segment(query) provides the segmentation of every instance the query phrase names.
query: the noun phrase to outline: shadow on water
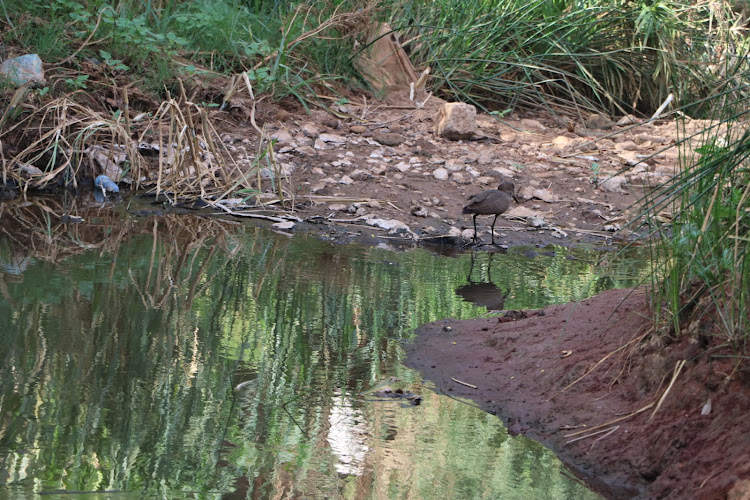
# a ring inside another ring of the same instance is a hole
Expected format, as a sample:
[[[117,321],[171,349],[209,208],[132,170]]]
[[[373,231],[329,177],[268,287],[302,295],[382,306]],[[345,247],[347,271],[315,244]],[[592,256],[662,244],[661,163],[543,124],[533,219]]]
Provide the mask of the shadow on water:
[[[580,251],[572,258],[530,259],[520,254],[443,257],[421,250],[395,253],[385,248],[330,244],[307,236],[281,237],[265,229],[222,220],[187,216],[134,217],[82,206],[76,213],[84,222],[64,223],[60,216],[64,208],[49,200],[44,206],[11,202],[0,206],[0,498],[32,498],[37,492],[109,492],[107,498],[157,497],[162,498],[432,498],[587,498],[596,496],[568,477],[555,456],[535,442],[509,436],[498,418],[424,388],[419,375],[400,364],[402,343],[419,324],[447,317],[470,318],[486,313],[485,308],[461,300],[455,292],[466,284],[466,269],[509,290],[503,297],[506,308],[526,308],[583,298],[609,287],[633,285],[647,270],[636,260],[622,261],[604,276],[596,254]],[[373,393],[399,394],[420,395],[421,405],[405,405],[400,399],[372,398]]]

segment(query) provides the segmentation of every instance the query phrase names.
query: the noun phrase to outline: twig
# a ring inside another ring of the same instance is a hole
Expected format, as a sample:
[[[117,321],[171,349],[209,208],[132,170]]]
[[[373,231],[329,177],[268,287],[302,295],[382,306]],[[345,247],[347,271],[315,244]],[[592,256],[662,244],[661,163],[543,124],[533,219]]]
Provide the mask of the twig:
[[[451,380],[462,385],[475,389],[477,389],[477,386],[461,381],[455,378],[451,377]]]
[[[677,362],[674,370],[672,379],[670,383],[664,393],[663,393],[649,419],[650,422],[666,398],[668,394],[673,386],[681,370],[685,364],[687,360],[681,360]]]
[[[621,421],[632,417],[654,406],[653,402],[644,407],[631,413],[627,415],[596,426],[579,431],[569,434],[562,436],[565,438],[567,438],[579,435],[608,426]]]
[[[607,435],[608,435],[615,430],[616,430],[620,427],[618,426],[614,426],[614,427],[607,429],[600,430],[586,435],[580,436],[565,443],[566,445],[570,444],[579,440],[586,439],[602,433],[607,432]]]

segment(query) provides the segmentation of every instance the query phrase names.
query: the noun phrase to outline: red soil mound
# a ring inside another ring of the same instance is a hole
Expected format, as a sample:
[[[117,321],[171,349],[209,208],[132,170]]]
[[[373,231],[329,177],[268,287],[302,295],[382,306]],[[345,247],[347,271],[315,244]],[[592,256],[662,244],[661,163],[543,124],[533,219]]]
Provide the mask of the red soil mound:
[[[644,290],[612,290],[578,303],[553,306],[537,311],[508,313],[506,317],[462,321],[442,320],[419,327],[415,343],[407,345],[407,365],[418,370],[441,390],[454,396],[474,399],[483,409],[502,418],[512,434],[521,433],[550,447],[568,467],[603,495],[612,498],[750,498],[750,373],[727,348],[723,350],[714,339],[701,342],[684,338],[663,346],[644,335],[652,323]],[[684,359],[685,363],[675,378],[675,370]],[[475,385],[476,389],[455,381]]]

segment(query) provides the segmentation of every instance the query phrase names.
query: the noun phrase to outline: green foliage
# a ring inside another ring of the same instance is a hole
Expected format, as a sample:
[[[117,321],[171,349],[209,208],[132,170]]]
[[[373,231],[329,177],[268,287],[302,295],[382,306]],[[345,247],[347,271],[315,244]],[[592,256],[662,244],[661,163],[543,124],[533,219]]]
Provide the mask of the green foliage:
[[[440,0],[432,2],[394,4],[389,14],[390,21],[403,40],[409,41],[408,47],[416,64],[431,67],[435,88],[439,93],[464,100],[471,99],[493,109],[522,106],[579,115],[584,111],[604,110],[620,114],[635,111],[651,113],[674,91],[680,101],[704,94],[714,87],[716,77],[705,62],[716,61],[716,49],[746,43],[738,31],[729,30],[736,17],[725,4],[690,3],[673,0],[640,0],[629,2],[606,0],[571,0],[522,2],[518,0]]]

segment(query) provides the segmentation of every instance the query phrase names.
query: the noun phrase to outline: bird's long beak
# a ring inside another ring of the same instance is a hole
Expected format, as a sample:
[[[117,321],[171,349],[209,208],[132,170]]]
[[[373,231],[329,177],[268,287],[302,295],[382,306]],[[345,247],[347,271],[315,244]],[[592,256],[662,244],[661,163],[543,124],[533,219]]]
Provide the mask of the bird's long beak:
[[[515,192],[515,190],[512,195],[513,200],[518,204],[520,204],[520,202]]]

